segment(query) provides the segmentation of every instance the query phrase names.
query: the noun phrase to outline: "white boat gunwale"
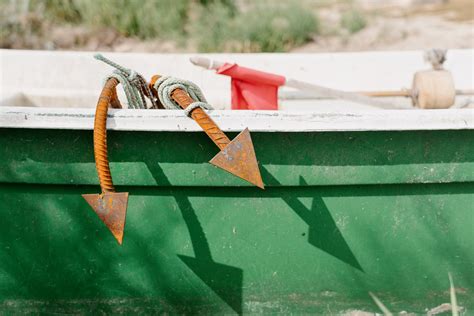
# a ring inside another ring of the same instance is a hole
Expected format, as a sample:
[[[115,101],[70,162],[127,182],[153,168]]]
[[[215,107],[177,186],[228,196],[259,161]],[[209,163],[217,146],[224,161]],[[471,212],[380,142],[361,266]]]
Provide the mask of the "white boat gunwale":
[[[428,130],[474,130],[474,111],[470,109],[449,109],[447,110],[376,110],[349,112],[345,113],[324,111],[304,112],[274,111],[246,111],[214,110],[208,112],[211,117],[221,128],[225,132],[238,132],[247,127],[250,131],[257,132],[332,132],[355,131],[405,131]],[[54,129],[77,130],[93,130],[95,108],[56,108],[34,107],[15,107],[5,106],[0,108],[0,128]],[[182,132],[198,132],[203,130],[180,110],[144,110],[110,109],[107,124],[108,130],[125,131]]]

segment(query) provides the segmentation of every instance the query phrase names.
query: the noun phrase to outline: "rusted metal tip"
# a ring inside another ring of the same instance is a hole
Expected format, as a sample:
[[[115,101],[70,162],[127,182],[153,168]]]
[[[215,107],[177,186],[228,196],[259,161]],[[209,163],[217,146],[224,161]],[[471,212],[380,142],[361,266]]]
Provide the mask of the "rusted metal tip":
[[[106,192],[102,194],[82,194],[83,197],[109,229],[119,244],[122,245],[126,215],[128,200],[128,192],[119,193],[113,192]]]
[[[210,163],[224,170],[249,182],[260,188],[264,189],[264,185],[262,180],[249,130],[247,128],[238,135],[223,149],[213,158],[210,161]]]

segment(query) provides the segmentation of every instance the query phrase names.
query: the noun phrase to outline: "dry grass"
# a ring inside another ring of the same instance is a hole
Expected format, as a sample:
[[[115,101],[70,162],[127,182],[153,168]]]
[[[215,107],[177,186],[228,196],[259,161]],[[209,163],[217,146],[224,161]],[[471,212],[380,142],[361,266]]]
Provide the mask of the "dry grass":
[[[236,2],[231,0],[158,0],[154,1],[132,0],[12,0],[0,0],[0,47],[13,48],[58,48],[57,40],[51,37],[57,29],[84,29],[79,33],[102,38],[102,34],[117,34],[116,38],[136,38],[142,40],[151,40],[172,41],[176,45],[195,46],[202,51],[272,52],[286,51],[309,40],[318,28],[316,16],[297,2],[281,2],[278,6],[273,2],[245,2],[244,9],[237,7]],[[84,40],[68,40],[60,40],[60,42],[73,45]]]

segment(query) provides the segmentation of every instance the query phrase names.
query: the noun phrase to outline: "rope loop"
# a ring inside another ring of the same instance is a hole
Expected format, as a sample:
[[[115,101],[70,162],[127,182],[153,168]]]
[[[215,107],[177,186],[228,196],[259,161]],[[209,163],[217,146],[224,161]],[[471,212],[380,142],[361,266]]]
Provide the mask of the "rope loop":
[[[140,109],[147,109],[147,104],[146,99],[148,98],[151,103],[151,108],[158,108],[158,103],[153,96],[149,87],[142,75],[133,70],[124,67],[114,62],[100,54],[97,54],[93,57],[111,66],[116,69],[106,79],[114,78],[118,80],[122,86],[126,96],[129,108]]]
[[[192,103],[185,109],[184,108],[184,112],[189,118],[191,115],[192,111],[196,109],[197,108],[205,109],[209,110],[212,109],[208,103],[201,102],[197,101]]]
[[[185,80],[173,77],[163,76],[154,83],[154,87],[157,92],[158,97],[161,102],[166,109],[181,109],[181,107],[173,100],[171,96],[172,92],[176,89],[181,89],[187,92],[190,97],[195,101],[186,108],[184,112],[187,116],[191,116],[192,111],[196,109],[196,108],[200,108],[208,110],[213,110],[212,106],[208,104],[201,89],[197,85],[190,81]]]

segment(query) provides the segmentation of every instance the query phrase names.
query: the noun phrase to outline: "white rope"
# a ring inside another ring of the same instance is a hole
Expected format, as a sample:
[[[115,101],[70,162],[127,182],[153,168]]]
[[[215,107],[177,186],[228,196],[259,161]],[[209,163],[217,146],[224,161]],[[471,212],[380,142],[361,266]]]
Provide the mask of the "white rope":
[[[195,102],[191,103],[183,112],[188,116],[190,116],[192,111],[198,107],[203,109],[212,110],[212,106],[208,104],[204,95],[199,87],[195,84],[193,82],[177,78],[163,76],[155,82],[154,87],[157,92],[159,99],[165,108],[170,109],[181,109],[181,107],[173,100],[171,96],[172,92],[176,89],[181,89],[187,92],[188,94]]]
[[[93,57],[115,68],[112,74],[105,79],[113,78],[117,79],[121,84],[124,90],[127,100],[129,108],[142,109],[146,109],[147,107],[146,98],[150,99],[153,108],[158,108],[158,104],[151,92],[144,78],[135,71],[124,67],[108,59],[101,54],[97,54]]]

